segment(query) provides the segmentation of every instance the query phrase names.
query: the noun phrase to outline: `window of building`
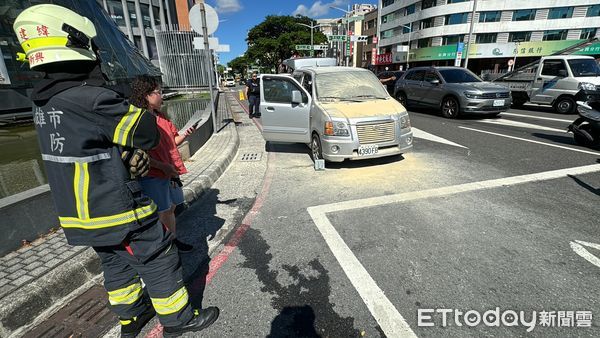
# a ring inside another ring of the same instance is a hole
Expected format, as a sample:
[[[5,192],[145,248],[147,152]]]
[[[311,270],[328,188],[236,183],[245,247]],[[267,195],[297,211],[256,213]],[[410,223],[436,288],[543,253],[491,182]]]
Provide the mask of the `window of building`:
[[[394,31],[393,29],[389,29],[391,30],[382,31],[382,38],[390,38],[394,36]]]
[[[157,26],[157,27],[161,25],[160,15],[159,8],[155,6],[152,6],[152,8],[154,19],[155,26]]]
[[[409,15],[415,13],[416,9],[416,5],[415,4],[411,4],[413,5],[410,5],[406,7],[405,8],[405,15]]]
[[[600,16],[600,5],[595,5],[588,7],[588,8],[586,16],[589,17]]]
[[[158,59],[158,55],[156,43],[154,38],[150,38],[148,37],[146,41],[147,41],[148,51],[150,60],[151,59]]]
[[[395,12],[393,12],[386,15],[382,16],[382,23],[385,23],[393,21],[395,16]]]
[[[501,12],[499,11],[487,11],[485,12],[480,12],[479,21],[480,23],[487,22],[499,22],[501,17]]]
[[[424,29],[429,28],[434,26],[434,18],[432,17],[427,19],[421,20],[420,25],[420,29]]]
[[[545,41],[566,40],[567,36],[568,30],[547,30],[549,31],[544,31],[543,39],[541,40]]]
[[[560,69],[561,70],[567,71],[565,65],[562,60],[546,60],[544,62],[542,70],[541,75],[552,76],[559,76]]]
[[[135,8],[135,4],[131,2],[127,2],[127,7],[129,14],[131,22],[132,20],[131,24],[132,26],[137,27],[137,17]]]
[[[448,0],[447,3],[447,4],[458,3],[462,2],[471,1],[469,0]]]
[[[383,0],[382,7],[386,7],[391,5],[394,4],[395,0]]]
[[[417,46],[418,48],[422,48],[431,47],[432,43],[432,39],[430,38],[422,38],[417,41]]]
[[[462,24],[467,22],[468,14],[470,13],[455,13],[457,14],[446,15],[445,18],[445,25],[449,25]]]
[[[490,43],[496,43],[497,35],[497,33],[483,33],[481,34],[477,34],[476,38],[476,42],[477,44]]]
[[[548,19],[556,19],[571,18],[573,13],[573,7],[562,7],[558,8],[551,8],[548,15]]]
[[[373,29],[375,26],[375,22],[377,21],[373,20],[368,20],[370,21],[367,21],[366,25],[366,29]]]
[[[518,10],[513,12],[513,16],[512,21],[526,21],[533,20],[535,19],[536,11],[535,9],[527,9],[523,10]]]
[[[151,29],[152,27],[149,9],[149,5],[145,4],[140,4],[140,7],[142,15],[142,24],[144,28],[149,28]]]
[[[446,35],[448,36],[443,36],[442,41],[442,45],[449,45],[456,44],[460,42],[463,42],[464,36],[465,35]]]
[[[434,7],[437,5],[437,0],[423,0],[422,3],[421,8],[422,10],[425,9],[429,8]]]
[[[115,21],[118,26],[125,26],[124,14],[122,4],[122,2],[117,0],[108,0],[107,3],[108,13],[111,18]]]
[[[596,36],[597,30],[597,28],[587,28],[583,29],[580,35],[580,39],[588,39]]]
[[[404,25],[402,27],[402,32],[403,34],[407,34],[407,33],[411,32],[412,28],[412,23],[408,23],[410,24]]]
[[[509,35],[508,42],[519,42],[530,41],[531,36],[531,32],[510,32]]]

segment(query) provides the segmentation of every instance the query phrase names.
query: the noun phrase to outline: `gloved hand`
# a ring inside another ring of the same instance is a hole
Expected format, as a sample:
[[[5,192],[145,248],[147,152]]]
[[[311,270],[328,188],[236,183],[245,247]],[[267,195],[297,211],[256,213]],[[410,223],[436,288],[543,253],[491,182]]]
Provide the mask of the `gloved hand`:
[[[128,149],[123,152],[121,157],[129,171],[132,178],[143,177],[147,175],[149,171],[150,167],[150,163],[148,155],[146,152],[140,149]]]

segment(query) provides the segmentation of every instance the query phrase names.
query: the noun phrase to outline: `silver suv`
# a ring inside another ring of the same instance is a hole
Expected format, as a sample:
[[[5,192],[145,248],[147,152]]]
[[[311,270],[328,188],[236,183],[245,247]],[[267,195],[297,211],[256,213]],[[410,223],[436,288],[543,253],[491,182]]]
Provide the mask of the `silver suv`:
[[[410,106],[433,107],[440,110],[442,115],[447,118],[455,118],[462,114],[483,114],[489,116],[494,116],[509,109],[512,99],[508,90],[504,87],[484,81],[467,69],[459,67],[416,67],[407,71],[402,78],[397,81],[394,92],[394,97],[404,106]]]

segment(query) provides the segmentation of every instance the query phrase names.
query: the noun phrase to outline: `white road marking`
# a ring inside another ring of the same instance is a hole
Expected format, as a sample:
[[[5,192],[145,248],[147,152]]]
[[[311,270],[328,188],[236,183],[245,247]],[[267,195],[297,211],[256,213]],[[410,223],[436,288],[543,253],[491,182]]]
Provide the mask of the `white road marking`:
[[[571,123],[575,120],[560,119],[554,118],[542,117],[529,115],[510,113],[501,113],[500,116],[511,116],[528,118],[542,120],[552,121],[563,122]]]
[[[600,259],[594,255],[590,253],[587,249],[585,249],[583,245],[595,248],[600,250],[600,245],[594,243],[590,243],[576,240],[575,242],[570,242],[570,245],[573,250],[580,256],[588,261],[598,267],[600,267]]]
[[[413,133],[413,137],[427,140],[440,143],[458,147],[468,149],[467,147],[461,145],[440,137],[424,131],[413,127],[414,128],[411,128]]]
[[[497,133],[485,131],[467,127],[459,126],[458,128],[474,131],[507,138],[519,140],[532,143],[544,145],[552,147],[564,149],[583,153],[595,155],[600,156],[600,153],[596,152],[579,149],[564,146],[537,141],[511,136]]]
[[[508,126],[521,128],[534,129],[557,132],[562,133],[566,133],[568,129],[561,129],[546,127],[534,124],[526,123],[522,122],[503,119],[485,120],[478,120],[475,122],[491,124]]]
[[[309,213],[333,254],[351,282],[386,335],[390,337],[417,337],[405,320],[380,288],[341,237],[327,217],[328,213],[413,201],[421,199],[453,195],[460,193],[556,179],[570,175],[579,175],[600,172],[600,164],[591,165],[543,172],[531,174],[463,184],[458,185],[377,197],[321,205],[307,208]]]

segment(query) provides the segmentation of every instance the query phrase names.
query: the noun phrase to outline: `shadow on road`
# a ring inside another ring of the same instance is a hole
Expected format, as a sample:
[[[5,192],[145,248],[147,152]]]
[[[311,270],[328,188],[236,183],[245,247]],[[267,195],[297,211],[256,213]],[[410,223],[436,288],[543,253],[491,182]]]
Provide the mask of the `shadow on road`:
[[[576,146],[578,145],[574,142],[573,137],[571,134],[565,135],[559,135],[540,133],[531,133],[532,136],[540,138],[567,145],[572,145]]]
[[[588,184],[583,181],[575,176],[571,175],[568,175],[568,178],[569,177],[575,181],[578,185],[584,188],[594,194],[598,196],[600,196],[600,188],[595,188]]]

